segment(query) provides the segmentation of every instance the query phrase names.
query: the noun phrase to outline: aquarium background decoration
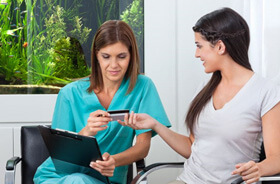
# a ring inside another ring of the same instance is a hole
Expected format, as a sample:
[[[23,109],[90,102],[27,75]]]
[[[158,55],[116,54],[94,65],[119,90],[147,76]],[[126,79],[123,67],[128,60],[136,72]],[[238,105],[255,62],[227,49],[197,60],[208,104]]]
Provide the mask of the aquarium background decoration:
[[[132,27],[136,37],[140,54],[141,64],[141,72],[144,73],[144,0],[0,0],[0,94],[39,94],[58,93],[59,89],[65,85],[86,76],[90,75],[90,52],[92,40],[96,31],[101,24],[107,20],[118,19],[125,21]]]

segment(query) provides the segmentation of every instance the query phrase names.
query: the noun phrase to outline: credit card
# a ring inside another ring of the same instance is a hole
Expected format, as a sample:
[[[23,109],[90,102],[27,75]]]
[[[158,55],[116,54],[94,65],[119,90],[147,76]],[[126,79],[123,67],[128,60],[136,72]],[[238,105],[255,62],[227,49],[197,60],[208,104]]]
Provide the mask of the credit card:
[[[116,121],[119,120],[124,121],[124,118],[125,114],[129,113],[129,110],[127,109],[123,109],[125,110],[117,110],[107,111],[110,115],[110,116],[112,119],[112,121]]]

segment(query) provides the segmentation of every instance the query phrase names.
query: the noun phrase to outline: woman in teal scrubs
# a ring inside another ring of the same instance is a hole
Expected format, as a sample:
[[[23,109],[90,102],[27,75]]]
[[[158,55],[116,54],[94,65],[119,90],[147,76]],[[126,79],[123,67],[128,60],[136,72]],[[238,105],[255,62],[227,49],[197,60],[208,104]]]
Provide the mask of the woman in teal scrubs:
[[[78,166],[75,172],[71,173],[57,171],[52,161],[49,157],[37,170],[34,177],[34,183],[38,184],[45,183],[79,183],[96,184],[102,182],[91,176],[91,172],[95,170],[108,177],[112,183],[126,184],[128,165],[147,156],[150,146],[151,137],[156,134],[150,130],[135,130],[121,125],[116,121],[112,121],[107,111],[113,110],[126,109],[138,113],[146,113],[164,124],[165,126],[170,127],[170,123],[166,114],[155,86],[151,80],[147,77],[139,74],[139,56],[136,41],[132,30],[124,21],[112,20],[106,22],[98,29],[93,41],[92,50],[92,59],[91,63],[92,71],[90,77],[79,80],[67,85],[61,89],[58,95],[53,117],[52,128],[58,128],[79,133],[86,136],[95,136],[98,142],[104,161],[98,161],[89,163],[92,168],[81,168]],[[136,134],[136,141],[132,146],[133,140]]]

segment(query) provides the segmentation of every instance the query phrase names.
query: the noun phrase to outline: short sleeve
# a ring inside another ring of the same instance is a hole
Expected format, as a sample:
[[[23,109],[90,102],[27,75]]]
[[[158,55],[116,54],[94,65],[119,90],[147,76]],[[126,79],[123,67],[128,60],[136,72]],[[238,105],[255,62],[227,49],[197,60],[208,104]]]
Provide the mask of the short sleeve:
[[[52,128],[59,128],[65,130],[71,131],[75,131],[75,127],[73,115],[71,108],[71,106],[69,101],[67,98],[67,91],[66,91],[62,88],[59,93],[57,97],[56,103],[53,116],[52,123]]]
[[[151,79],[148,78],[148,79],[145,85],[142,99],[140,103],[138,112],[141,113],[145,113],[149,115],[155,119],[162,124],[168,127],[171,127],[171,125],[163,106],[156,88],[154,84]],[[136,130],[136,135],[138,135],[145,132],[149,131],[151,131],[146,129],[144,130]],[[156,135],[156,132],[153,131],[152,136]]]
[[[269,86],[264,90],[266,90],[263,95],[264,95],[264,97],[262,101],[261,108],[261,117],[263,116],[276,105],[280,102],[280,86],[275,85],[271,83],[269,83]]]

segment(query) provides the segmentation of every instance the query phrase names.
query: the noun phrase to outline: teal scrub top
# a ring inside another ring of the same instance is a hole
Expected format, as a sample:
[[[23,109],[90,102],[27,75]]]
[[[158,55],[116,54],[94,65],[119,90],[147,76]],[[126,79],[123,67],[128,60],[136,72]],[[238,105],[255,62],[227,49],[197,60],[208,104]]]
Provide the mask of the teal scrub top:
[[[129,84],[129,80],[124,80],[114,96],[108,109],[106,110],[100,103],[95,93],[88,93],[87,90],[89,88],[90,84],[89,78],[82,79],[78,81],[70,83],[61,89],[58,95],[54,112],[52,124],[52,128],[58,128],[75,132],[79,132],[86,126],[89,115],[93,112],[100,109],[106,111],[113,110],[128,109],[137,113],[147,113],[161,123],[168,127],[171,126],[162,104],[156,88],[151,79],[143,75],[139,75],[135,86],[131,93],[127,94],[126,95]],[[132,128],[120,125],[116,120],[108,123],[108,127],[106,130],[100,131],[95,135],[99,145],[102,154],[106,152],[112,155],[117,154],[126,150],[132,146],[134,136],[151,130],[133,130]],[[57,173],[50,158],[49,158],[38,168],[34,177],[34,183],[41,183],[49,180],[47,179],[64,177],[63,173]],[[112,183],[118,183],[125,184],[126,182],[128,166],[121,166],[115,168],[114,176],[109,178]],[[156,134],[154,131],[153,136]]]

